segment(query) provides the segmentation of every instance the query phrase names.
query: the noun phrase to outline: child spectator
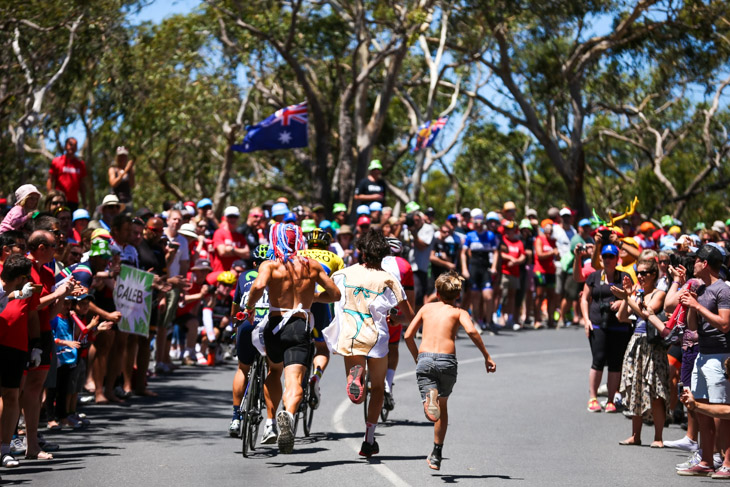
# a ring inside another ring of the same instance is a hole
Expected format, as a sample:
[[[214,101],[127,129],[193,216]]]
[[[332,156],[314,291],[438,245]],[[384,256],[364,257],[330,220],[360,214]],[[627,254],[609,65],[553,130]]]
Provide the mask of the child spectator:
[[[426,417],[434,423],[434,449],[427,459],[429,467],[439,471],[442,458],[442,449],[448,423],[447,400],[457,379],[457,362],[455,352],[455,338],[459,326],[463,327],[467,334],[484,356],[487,373],[496,372],[496,366],[485,347],[467,311],[456,306],[455,302],[461,294],[462,278],[453,270],[439,276],[435,284],[439,301],[424,305],[410,324],[405,334],[405,341],[417,364],[416,374]],[[422,327],[422,339],[420,347],[416,347],[415,338],[416,331]]]
[[[16,190],[15,195],[16,204],[7,214],[0,224],[0,234],[12,230],[21,230],[30,218],[38,206],[41,194],[33,184],[26,184],[21,186]]]

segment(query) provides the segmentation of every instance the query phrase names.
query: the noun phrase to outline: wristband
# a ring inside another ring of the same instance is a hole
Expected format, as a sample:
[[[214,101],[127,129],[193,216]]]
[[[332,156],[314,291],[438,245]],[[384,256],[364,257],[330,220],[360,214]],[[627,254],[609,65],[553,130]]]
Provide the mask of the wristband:
[[[13,293],[14,299],[19,299],[20,297],[20,291],[18,290],[14,290]]]
[[[62,340],[58,338],[55,338],[54,341],[54,343],[58,345],[61,344]]]

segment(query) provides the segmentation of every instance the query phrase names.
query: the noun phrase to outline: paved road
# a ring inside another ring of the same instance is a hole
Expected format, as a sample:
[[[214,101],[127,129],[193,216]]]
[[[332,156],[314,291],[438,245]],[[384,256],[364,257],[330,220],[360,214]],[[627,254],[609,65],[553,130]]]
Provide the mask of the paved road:
[[[618,441],[630,435],[630,422],[621,415],[591,414],[585,410],[589,351],[583,332],[575,328],[500,334],[485,340],[498,365],[497,374],[487,376],[480,354],[467,338],[458,341],[459,378],[450,402],[450,423],[444,450],[445,459],[438,473],[427,468],[425,459],[433,444],[432,425],[424,418],[415,382],[414,365],[403,343],[395,388],[396,408],[387,424],[379,426],[376,434],[382,453],[369,462],[357,456],[364,429],[362,407],[351,405],[345,394],[345,376],[342,358],[335,358],[323,381],[323,402],[314,419],[312,437],[297,439],[293,455],[278,455],[275,446],[262,447],[252,458],[242,459],[240,442],[227,437],[226,431],[230,415],[230,386],[234,365],[215,368],[185,368],[150,385],[161,394],[157,400],[137,398],[128,406],[90,406],[85,409],[93,423],[87,431],[46,434],[63,447],[52,462],[24,461],[19,469],[2,469],[3,483],[64,486],[93,485],[114,486],[153,485],[159,486],[268,485],[287,483],[306,486],[357,485],[363,486],[444,484],[549,486],[654,485],[687,485],[710,480],[679,478],[673,467],[686,456],[680,451],[618,446]],[[684,433],[675,425],[665,430],[665,439],[677,439]],[[648,444],[654,431],[644,427],[644,441]]]

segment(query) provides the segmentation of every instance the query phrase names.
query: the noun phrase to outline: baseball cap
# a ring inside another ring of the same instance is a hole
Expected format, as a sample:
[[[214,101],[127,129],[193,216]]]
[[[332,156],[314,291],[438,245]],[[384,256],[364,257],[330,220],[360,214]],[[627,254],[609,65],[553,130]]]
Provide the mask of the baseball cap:
[[[110,243],[108,240],[101,238],[97,238],[91,240],[91,246],[89,256],[92,257],[97,257],[112,258],[112,253]]]
[[[345,212],[347,211],[347,207],[345,204],[341,203],[335,203],[333,206],[332,212],[334,213]]]
[[[230,206],[225,208],[224,212],[224,216],[227,217],[232,216],[236,216],[236,217],[240,216],[240,210],[235,206]]]
[[[674,225],[674,221],[672,217],[669,215],[663,215],[660,220],[660,223],[662,227],[670,227]]]
[[[325,209],[324,205],[317,203],[312,208],[312,212],[315,212],[324,211]]]
[[[528,217],[532,217],[537,218],[538,216],[538,214],[536,210],[531,208],[526,211],[526,216]]]
[[[211,199],[207,198],[202,198],[204,199],[199,200],[197,204],[197,208],[203,208],[208,206],[212,207],[213,205],[213,203]]]
[[[601,253],[603,255],[607,255],[605,254],[611,255],[618,256],[618,248],[614,245],[612,244],[608,244],[603,246]]]
[[[325,230],[326,230],[330,229],[332,225],[330,220],[322,220],[319,225],[319,228]]]
[[[314,219],[306,219],[301,222],[301,225],[302,233],[307,233],[312,231],[316,229],[317,227]]]
[[[276,217],[281,215],[285,215],[290,212],[289,211],[287,204],[282,202],[278,202],[280,203],[276,203],[272,206],[271,213],[272,217]]]
[[[91,220],[89,212],[85,209],[78,209],[73,212],[72,221],[73,222],[74,222],[81,219],[84,219]]]
[[[232,263],[231,268],[241,267],[245,268],[246,266],[246,265],[245,261],[241,259],[237,259]]]
[[[414,201],[410,201],[412,202],[407,203],[405,207],[406,213],[411,213],[420,210],[420,205]]]
[[[212,267],[210,261],[207,259],[196,259],[194,266],[190,269],[193,270],[205,270],[212,271]]]
[[[287,223],[296,223],[297,221],[297,215],[293,212],[290,211],[284,214],[283,222]]]
[[[431,216],[435,215],[435,211],[434,208],[430,207],[428,207],[424,213],[427,215]]]
[[[529,219],[526,218],[521,220],[519,225],[519,229],[528,229],[532,230],[532,225]]]
[[[504,212],[507,211],[516,211],[517,208],[516,207],[515,203],[512,201],[508,201],[504,203],[502,211]]]
[[[674,225],[670,227],[670,228],[668,231],[669,234],[673,234],[675,233],[680,234],[681,232],[681,228],[678,226]]]
[[[560,212],[560,210],[559,209],[555,207],[551,207],[547,212],[548,217],[551,219],[555,220],[555,217],[558,217]]]
[[[725,223],[726,226],[730,226],[730,218],[726,220]]]
[[[723,264],[724,258],[720,250],[715,246],[709,244],[705,244],[698,251],[689,255],[695,256],[698,260],[705,261],[709,263],[711,267],[715,268],[719,268]]]
[[[107,230],[103,228],[97,228],[92,232],[91,239],[92,240],[99,238],[105,239],[107,240],[111,240],[111,235],[108,230]]]
[[[655,227],[653,223],[648,221],[645,221],[640,225],[639,230],[641,232],[647,232],[655,230]]]
[[[566,207],[560,209],[559,214],[561,216],[572,216],[572,213],[570,209]]]
[[[714,221],[712,226],[712,230],[719,232],[717,233],[722,233],[724,230],[725,225],[722,221],[718,220],[717,220],[715,221]]]
[[[486,218],[488,221],[491,220],[499,222],[501,221],[499,216],[496,212],[492,211],[491,211],[487,213]]]
[[[358,226],[363,225],[370,225],[371,221],[369,217],[364,215],[358,218],[357,223]]]
[[[368,171],[377,170],[381,170],[384,168],[383,167],[380,161],[376,159],[375,159],[370,162],[370,163],[368,167]]]
[[[143,207],[138,210],[135,213],[136,216],[145,219],[149,218],[154,216],[154,212],[148,208],[147,207]]]
[[[458,221],[459,219],[459,215],[457,214],[449,214],[446,219],[449,220],[454,220]]]
[[[471,209],[466,207],[464,209],[463,207],[460,213],[463,215],[467,214],[470,215],[471,213]]]
[[[382,209],[383,207],[381,202],[375,201],[369,205],[369,208],[371,212],[378,211],[382,211]]]
[[[196,228],[195,224],[190,223],[186,223],[182,225],[178,231],[178,233],[184,236],[193,238],[197,238],[198,236],[196,232]]]
[[[703,230],[707,227],[706,226],[704,222],[697,222],[694,229],[695,232]]]
[[[364,205],[359,205],[356,210],[356,214],[359,215],[369,215],[370,213],[370,207],[367,205],[362,204]]]
[[[504,228],[508,230],[511,230],[517,228],[517,224],[513,221],[505,220],[503,224]]]
[[[338,237],[340,235],[348,234],[352,235],[353,233],[351,227],[348,225],[343,225],[338,229],[337,233]]]
[[[124,146],[118,146],[116,149],[116,154],[119,155],[125,154],[125,155],[129,153],[128,149]]]
[[[473,219],[484,219],[484,215],[483,211],[479,208],[475,208],[471,210],[470,215]]]
[[[544,219],[540,222],[540,226],[543,230],[544,229],[549,225],[553,225],[554,223],[554,221],[553,220],[548,218],[549,219]]]
[[[587,226],[592,227],[592,223],[589,219],[585,218],[584,218],[579,221],[579,226],[582,227]]]

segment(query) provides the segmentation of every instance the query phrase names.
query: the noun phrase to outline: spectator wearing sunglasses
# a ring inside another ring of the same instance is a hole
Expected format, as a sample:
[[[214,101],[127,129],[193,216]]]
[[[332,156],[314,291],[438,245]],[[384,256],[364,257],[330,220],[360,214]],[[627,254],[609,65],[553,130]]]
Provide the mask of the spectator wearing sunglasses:
[[[101,228],[110,231],[114,218],[122,212],[125,206],[120,201],[116,195],[111,194],[105,196],[103,200],[99,211],[101,215],[99,220],[93,220],[89,223],[89,227],[94,229]]]
[[[262,208],[258,207],[254,207],[249,210],[246,222],[238,227],[236,231],[244,237],[249,249],[255,249],[259,244],[266,243],[266,239],[263,231],[265,224],[264,214]],[[253,269],[253,258],[250,257],[244,260],[248,269]]]

